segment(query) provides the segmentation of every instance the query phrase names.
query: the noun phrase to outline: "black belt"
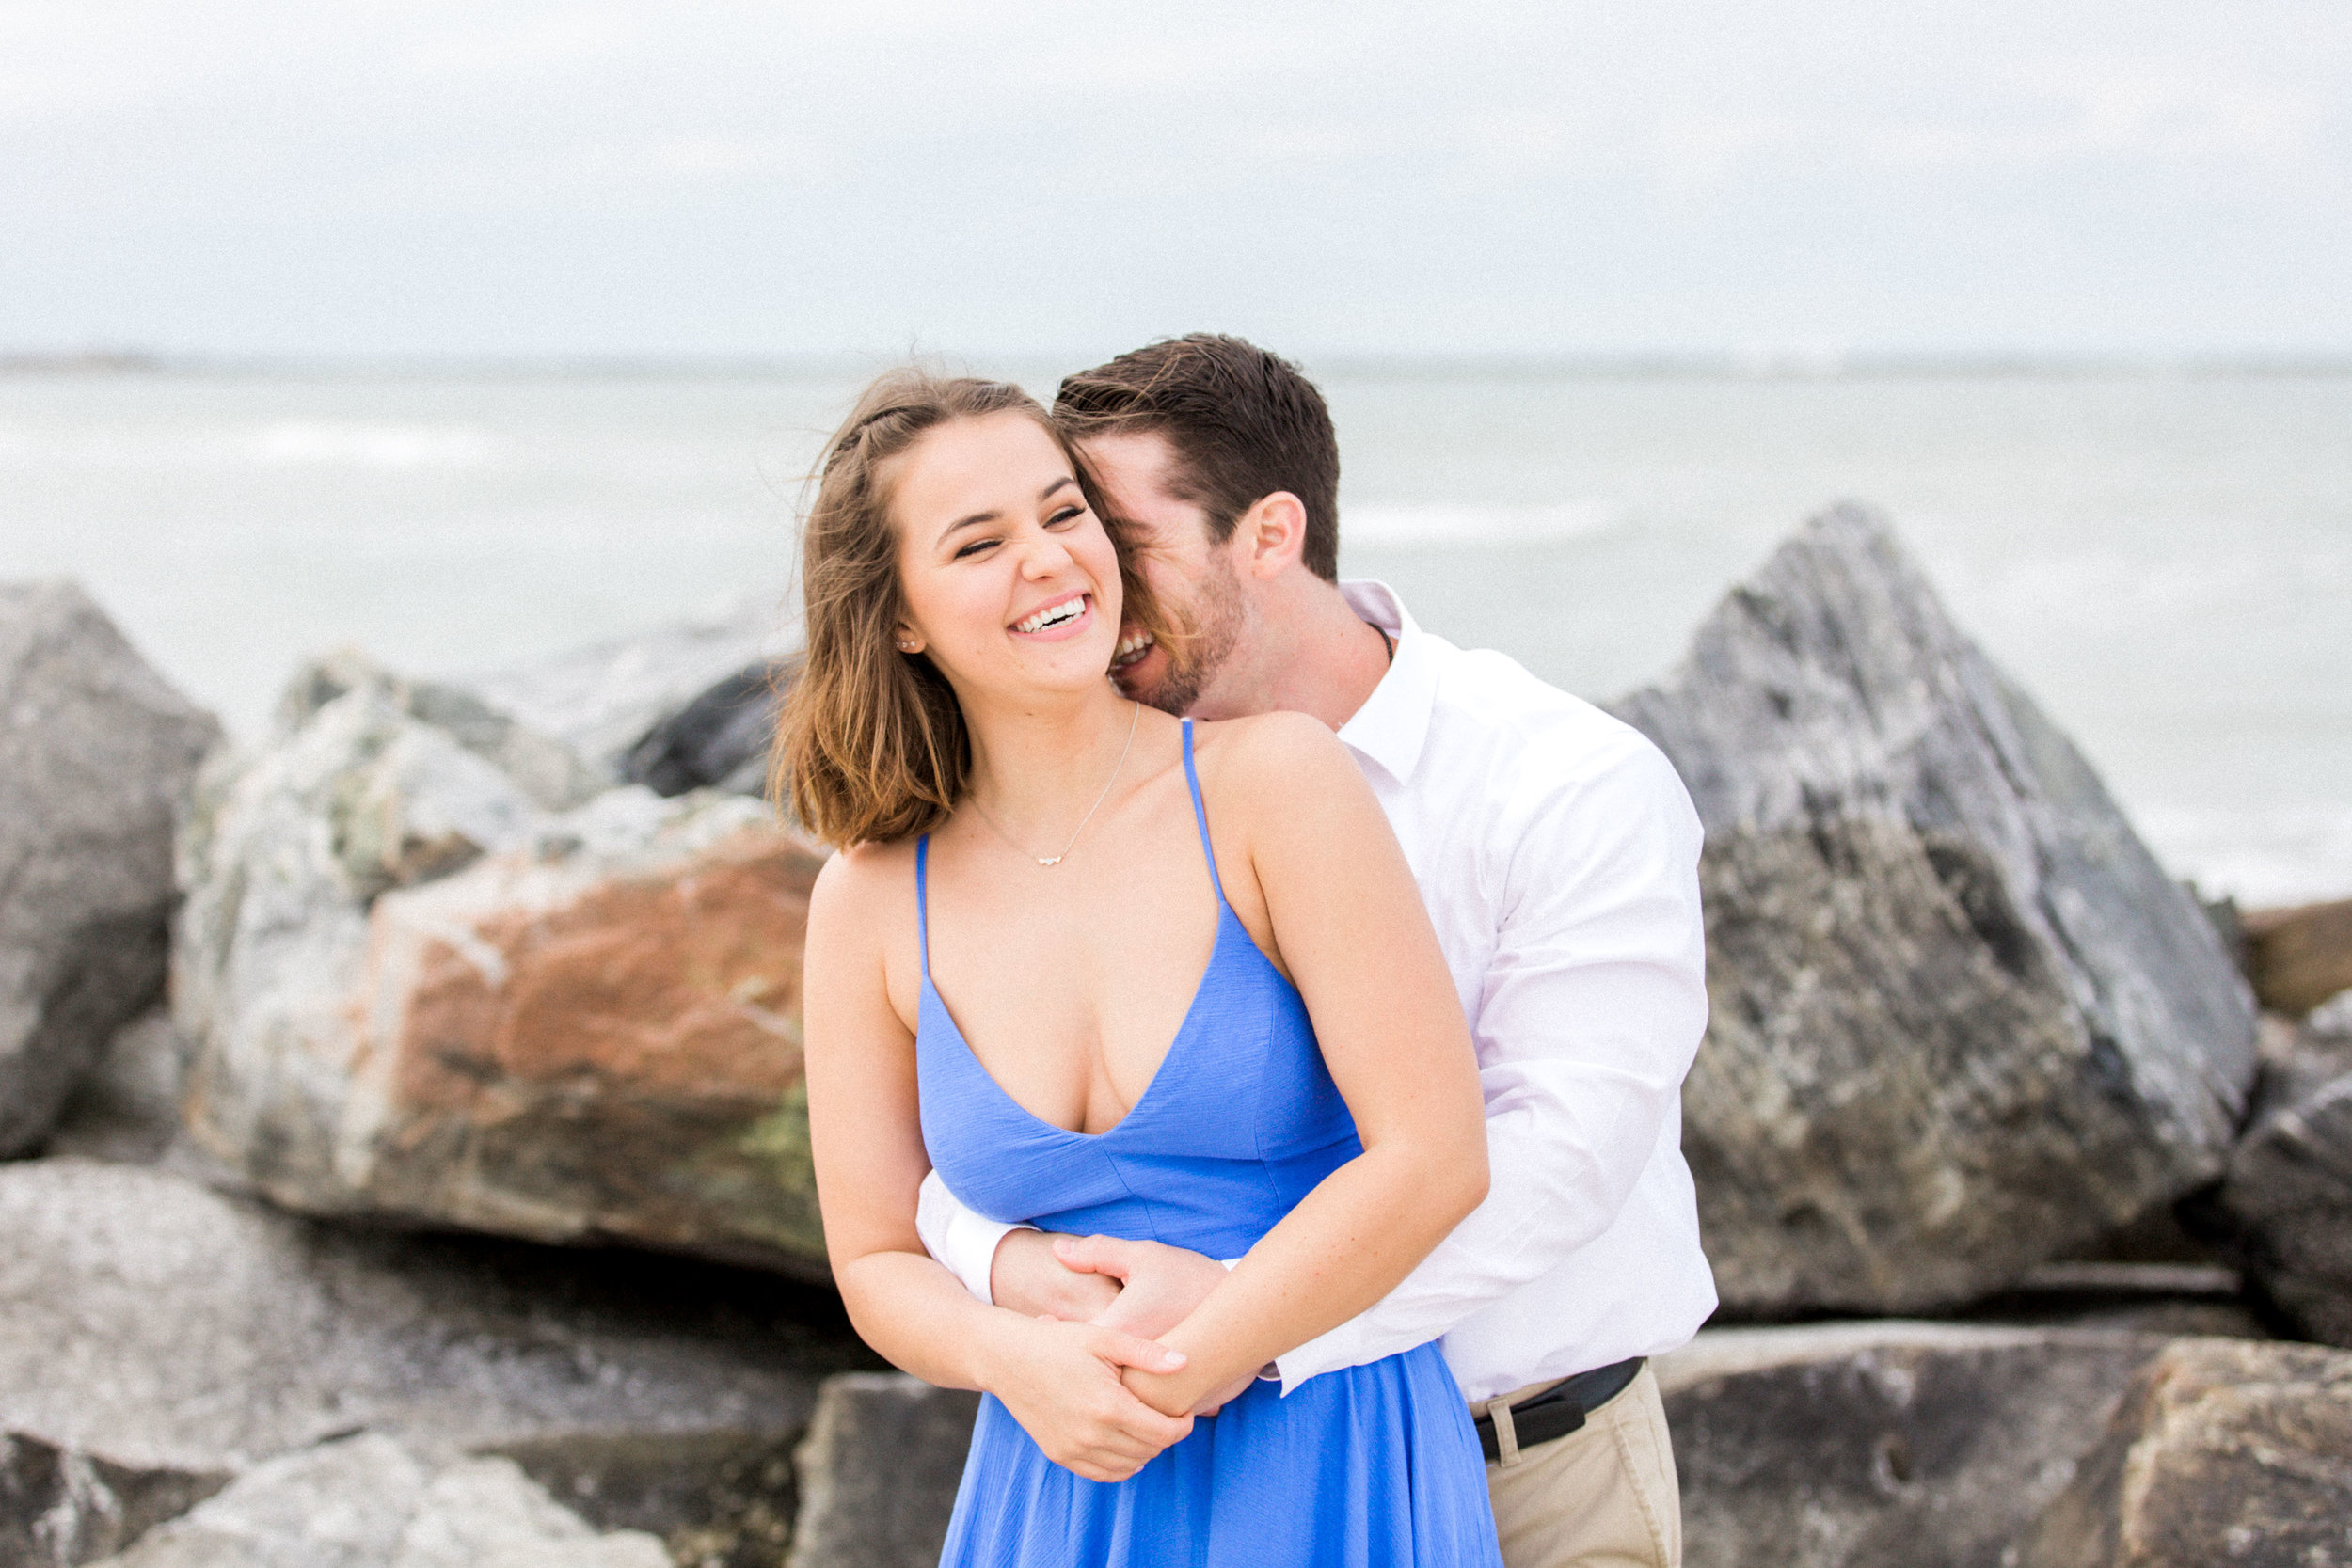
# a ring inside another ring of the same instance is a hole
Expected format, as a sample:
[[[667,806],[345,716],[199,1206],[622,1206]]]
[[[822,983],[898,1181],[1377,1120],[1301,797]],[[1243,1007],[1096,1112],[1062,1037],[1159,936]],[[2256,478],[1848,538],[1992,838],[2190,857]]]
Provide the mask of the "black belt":
[[[1571,1433],[1584,1426],[1588,1413],[1600,1407],[1630,1385],[1645,1364],[1645,1357],[1636,1357],[1577,1374],[1519,1403],[1508,1406],[1518,1448],[1524,1449]],[[1499,1440],[1491,1415],[1480,1414],[1474,1423],[1486,1459],[1492,1463],[1502,1458]]]

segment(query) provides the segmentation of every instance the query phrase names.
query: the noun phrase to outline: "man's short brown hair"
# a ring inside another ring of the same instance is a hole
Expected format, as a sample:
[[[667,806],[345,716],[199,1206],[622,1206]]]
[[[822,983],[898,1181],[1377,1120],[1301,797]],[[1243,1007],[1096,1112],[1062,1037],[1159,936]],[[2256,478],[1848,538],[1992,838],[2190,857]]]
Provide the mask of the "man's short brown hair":
[[[1228,540],[1245,511],[1269,494],[1285,491],[1298,497],[1307,516],[1301,560],[1308,569],[1327,581],[1337,581],[1339,452],[1334,428],[1323,396],[1294,364],[1233,336],[1196,333],[1150,344],[1061,381],[1054,416],[1073,440],[1114,432],[1155,433],[1168,438],[1175,458],[1170,483],[1178,497],[1204,508],[1213,540]]]

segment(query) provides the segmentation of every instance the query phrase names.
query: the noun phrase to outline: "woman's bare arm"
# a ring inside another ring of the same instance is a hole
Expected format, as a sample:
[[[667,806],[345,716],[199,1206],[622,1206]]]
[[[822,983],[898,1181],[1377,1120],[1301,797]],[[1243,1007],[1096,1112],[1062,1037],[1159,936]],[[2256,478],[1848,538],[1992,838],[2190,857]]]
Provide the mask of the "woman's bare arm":
[[[1089,1480],[1120,1481],[1190,1430],[1191,1418],[1150,1409],[1118,1381],[1120,1368],[1179,1366],[1182,1359],[1158,1343],[1098,1325],[1040,1321],[980,1303],[925,1252],[914,1227],[918,1188],[930,1167],[919,1127],[914,1034],[891,999],[881,933],[912,917],[911,875],[885,850],[860,848],[835,857],[822,871],[812,895],[803,959],[805,1064],[814,1163],[828,1252],[837,1287],[859,1335],[892,1363],[937,1386],[985,1389],[997,1395],[1050,1457]]]
[[[1279,956],[1305,1000],[1329,1070],[1353,1117],[1365,1151],[1322,1180],[1163,1341],[1187,1354],[1187,1366],[1171,1375],[1129,1370],[1124,1382],[1161,1411],[1189,1411],[1203,1397],[1381,1300],[1484,1196],[1487,1184],[1486,1123],[1475,1058],[1459,999],[1400,847],[1353,760],[1327,728],[1301,715],[1273,714],[1234,724],[1222,739],[1212,819],[1222,832],[1240,832],[1266,904]]]

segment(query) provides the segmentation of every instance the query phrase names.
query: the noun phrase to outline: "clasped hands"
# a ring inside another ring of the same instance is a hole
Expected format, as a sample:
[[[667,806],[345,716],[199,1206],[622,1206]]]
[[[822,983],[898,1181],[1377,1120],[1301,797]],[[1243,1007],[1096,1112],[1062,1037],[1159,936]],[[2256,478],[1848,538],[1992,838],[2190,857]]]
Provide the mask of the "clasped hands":
[[[1019,1229],[1005,1236],[993,1263],[991,1284],[997,1305],[1025,1316],[1034,1327],[993,1389],[1049,1458],[1089,1480],[1121,1481],[1190,1432],[1196,1416],[1212,1415],[1248,1386],[1256,1369],[1220,1376],[1158,1339],[1184,1322],[1227,1275],[1222,1265],[1202,1255],[1155,1243],[1100,1236],[1078,1238]]]

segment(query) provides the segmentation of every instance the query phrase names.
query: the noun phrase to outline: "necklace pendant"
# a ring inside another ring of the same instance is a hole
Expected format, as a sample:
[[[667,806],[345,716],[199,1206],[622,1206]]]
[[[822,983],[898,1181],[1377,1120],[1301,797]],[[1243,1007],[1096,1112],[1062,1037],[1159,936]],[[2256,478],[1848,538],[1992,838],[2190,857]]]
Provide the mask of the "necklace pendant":
[[[1058,855],[1052,857],[1036,857],[1038,864],[1041,867],[1049,868],[1058,864],[1064,857]]]

